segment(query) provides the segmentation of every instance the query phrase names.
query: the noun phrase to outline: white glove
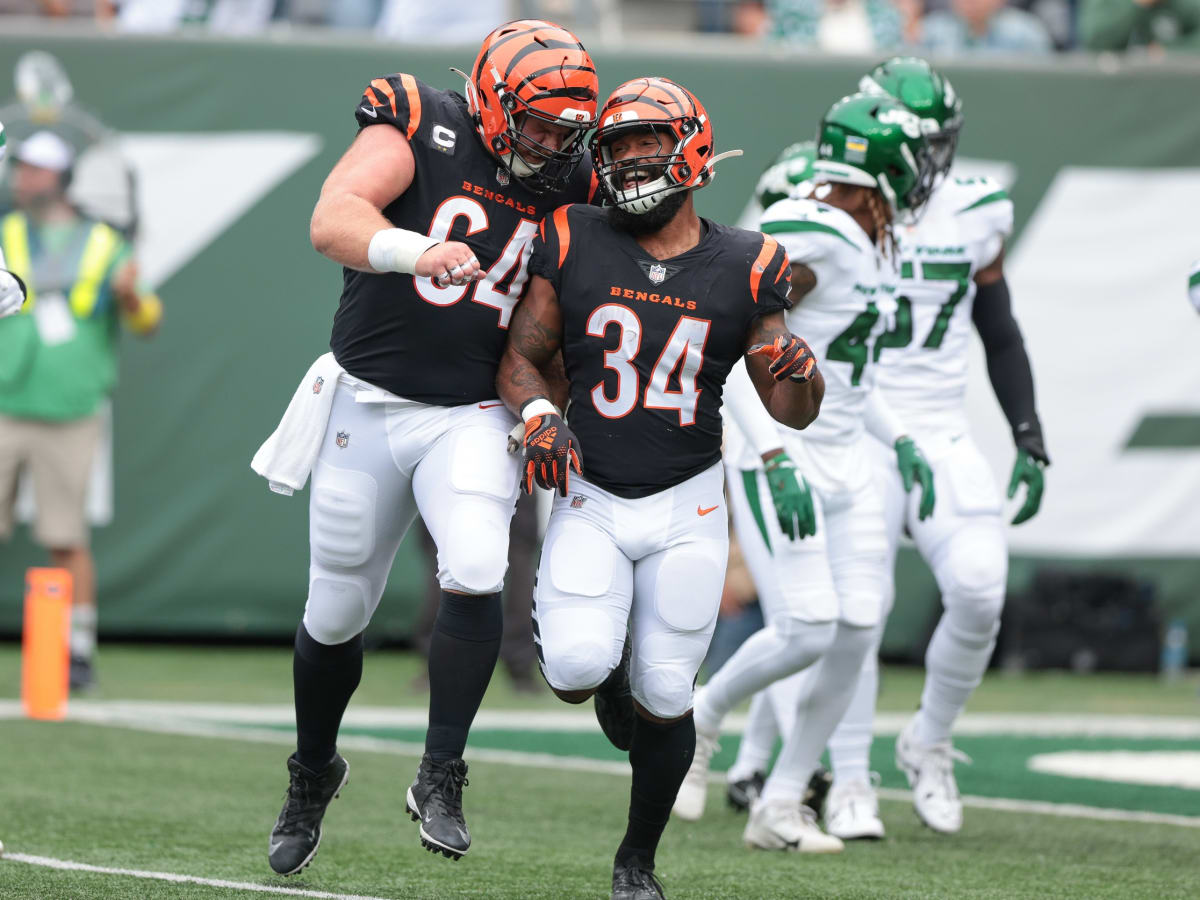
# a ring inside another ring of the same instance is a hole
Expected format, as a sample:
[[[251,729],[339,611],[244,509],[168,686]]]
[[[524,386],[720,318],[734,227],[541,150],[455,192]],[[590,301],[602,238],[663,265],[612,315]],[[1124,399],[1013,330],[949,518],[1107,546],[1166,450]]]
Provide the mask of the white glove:
[[[20,311],[25,299],[25,293],[23,284],[18,278],[8,271],[0,270],[0,318],[14,314]]]

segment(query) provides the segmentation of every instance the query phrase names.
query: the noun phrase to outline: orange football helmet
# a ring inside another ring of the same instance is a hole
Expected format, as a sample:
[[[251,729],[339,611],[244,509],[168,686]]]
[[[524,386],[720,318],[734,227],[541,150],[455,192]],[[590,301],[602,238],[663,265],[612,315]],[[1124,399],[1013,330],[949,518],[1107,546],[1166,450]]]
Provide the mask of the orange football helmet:
[[[593,163],[601,188],[610,202],[630,213],[643,214],[653,208],[669,194],[701,187],[712,181],[714,163],[727,156],[740,155],[741,151],[730,151],[714,156],[713,128],[705,110],[693,94],[673,81],[659,77],[642,77],[625,82],[613,92],[601,111],[599,125],[591,140]],[[642,155],[614,161],[610,148],[612,142],[622,134],[650,129],[660,137],[660,151],[650,155]]]
[[[577,37],[565,28],[549,22],[531,19],[508,22],[486,36],[470,76],[465,74],[467,104],[483,143],[509,174],[538,194],[562,188],[582,158],[585,133],[594,126],[598,101],[598,81],[592,59]],[[523,133],[522,127],[529,117],[570,130],[558,148],[538,141]]]

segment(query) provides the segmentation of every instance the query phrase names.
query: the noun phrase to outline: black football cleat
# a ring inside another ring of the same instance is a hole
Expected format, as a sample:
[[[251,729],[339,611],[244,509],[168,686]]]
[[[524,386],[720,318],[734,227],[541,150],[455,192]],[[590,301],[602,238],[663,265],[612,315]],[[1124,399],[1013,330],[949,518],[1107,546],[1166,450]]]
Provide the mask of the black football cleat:
[[[748,812],[754,801],[761,795],[765,780],[765,773],[760,771],[752,774],[750,778],[728,783],[727,788],[727,802],[732,809],[739,812]]]
[[[415,779],[407,792],[407,810],[414,821],[420,822],[419,832],[422,845],[432,853],[441,853],[448,858],[458,860],[469,850],[471,840],[462,809],[462,789],[469,783],[466,777],[468,766],[460,757],[439,763],[424,754]]]
[[[289,784],[283,808],[270,835],[268,857],[271,868],[278,874],[286,876],[295,874],[305,868],[315,856],[322,837],[322,821],[330,802],[337,797],[347,782],[349,766],[345,759],[335,753],[334,758],[323,771],[315,772],[301,765],[294,754],[288,758]]]
[[[69,690],[74,691],[85,691],[95,686],[95,675],[93,663],[91,658],[72,655],[69,660]]]
[[[804,794],[803,805],[809,807],[815,814],[817,818],[822,818],[824,805],[832,784],[832,773],[827,769],[819,765],[811,777]]]
[[[606,737],[619,750],[628,751],[631,747],[636,720],[636,712],[634,708],[629,675],[631,645],[627,636],[619,664],[594,693],[594,706],[597,719]]]
[[[639,858],[634,857],[623,864],[618,862],[614,866],[611,900],[666,900],[662,885],[653,873],[653,865],[644,864]]]

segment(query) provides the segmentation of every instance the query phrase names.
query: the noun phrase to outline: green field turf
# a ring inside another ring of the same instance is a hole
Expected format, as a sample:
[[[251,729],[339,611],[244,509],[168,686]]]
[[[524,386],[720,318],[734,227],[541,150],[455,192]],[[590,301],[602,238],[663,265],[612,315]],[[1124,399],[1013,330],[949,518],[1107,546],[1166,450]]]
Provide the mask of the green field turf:
[[[87,863],[293,888],[392,898],[606,898],[612,853],[622,830],[629,781],[626,776],[473,761],[464,805],[476,844],[467,858],[457,863],[424,852],[402,805],[416,760],[399,753],[345,749],[352,766],[351,783],[329,813],[324,843],[313,866],[294,879],[275,878],[265,864],[266,837],[285,788],[286,744],[154,733],[100,725],[0,720],[0,741],[7,763],[0,767],[0,837],[8,851]],[[936,836],[919,825],[906,801],[882,804],[889,837],[880,844],[853,844],[839,857],[817,858],[746,851],[739,840],[744,820],[723,807],[720,785],[712,785],[709,814],[699,824],[671,823],[659,854],[659,871],[671,898],[937,897],[1164,898],[1197,896],[1200,828],[968,809],[966,830],[955,838]],[[136,647],[104,649],[98,698],[281,704],[291,699],[287,651]],[[1033,789],[1022,764],[1027,755],[1081,742],[1005,735],[963,738],[959,743],[976,757],[976,766],[960,769],[964,792],[1200,815],[1200,791],[1130,786],[1033,775]],[[1164,685],[1153,679],[1040,675],[991,678],[981,690],[972,711],[1197,714],[1196,681]],[[0,898],[197,898],[270,896],[235,889],[162,883],[115,875],[56,871],[0,858]],[[595,733],[535,733],[516,728],[479,733],[474,746],[598,759],[620,759]],[[357,705],[421,705],[425,698],[412,684],[420,665],[406,654],[369,654]],[[886,671],[881,707],[898,711],[911,709],[920,687],[919,672]],[[544,695],[528,701],[498,678],[486,706],[519,710],[570,709]],[[16,648],[0,645],[0,699],[16,697],[19,682]],[[414,729],[348,728],[358,738],[417,741]],[[900,785],[889,761],[890,739],[880,739],[873,760],[888,785]],[[1145,741],[1147,747],[1198,749],[1195,741]],[[1098,748],[1137,746],[1119,738],[1095,738]],[[287,742],[287,728],[274,726],[280,741]]]

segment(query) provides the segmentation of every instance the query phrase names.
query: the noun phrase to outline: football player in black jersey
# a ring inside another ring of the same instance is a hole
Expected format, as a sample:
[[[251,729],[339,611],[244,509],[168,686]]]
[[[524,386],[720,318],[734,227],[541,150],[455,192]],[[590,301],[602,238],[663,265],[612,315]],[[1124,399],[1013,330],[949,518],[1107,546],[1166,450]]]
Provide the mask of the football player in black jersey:
[[[467,769],[462,757],[469,729],[493,671],[501,638],[501,591],[521,464],[506,452],[506,437],[516,422],[496,395],[495,377],[514,307],[526,286],[532,239],[543,214],[566,202],[588,203],[595,185],[583,138],[595,121],[599,85],[591,58],[573,33],[545,21],[523,20],[502,25],[486,38],[462,94],[432,88],[405,73],[372,80],[355,110],[360,133],[324,182],[310,225],[314,248],[346,268],[328,355],[315,364],[272,440],[280,447],[256,469],[271,477],[299,454],[290,436],[315,417],[310,512],[311,565],[307,605],[295,641],[294,678],[298,749],[287,761],[291,785],[268,844],[270,867],[285,876],[302,870],[317,851],[325,808],[347,780],[348,765],[335,749],[342,714],[362,674],[362,633],[378,603],[399,544],[418,511],[436,540],[442,599],[429,650],[430,711],[425,754],[405,799],[425,847],[457,860],[471,845],[460,802]],[[300,472],[271,480],[283,489],[302,487],[309,471]],[[311,414],[324,401],[328,419]]]
[[[699,102],[683,88],[663,78],[638,78],[619,87],[604,106],[592,144],[593,162],[609,208],[577,204],[558,208],[542,222],[534,244],[531,288],[515,312],[497,382],[500,397],[525,421],[526,485],[557,488],[535,593],[535,631],[545,678],[559,697],[578,704],[600,690],[610,693],[604,730],[629,752],[633,775],[628,829],[616,854],[612,897],[624,900],[662,897],[661,886],[653,874],[655,850],[696,744],[691,712],[693,683],[715,625],[728,550],[721,458],[721,388],[732,366],[749,351],[749,371],[762,402],[778,421],[799,429],[817,415],[824,384],[808,346],[784,326],[790,275],[789,258],[772,237],[723,226],[697,217],[691,192],[711,181],[715,161],[712,126]],[[569,426],[551,403],[542,369],[561,350],[569,385]],[[622,658],[628,628],[630,652],[627,671]],[[632,694],[619,703],[620,687]]]

